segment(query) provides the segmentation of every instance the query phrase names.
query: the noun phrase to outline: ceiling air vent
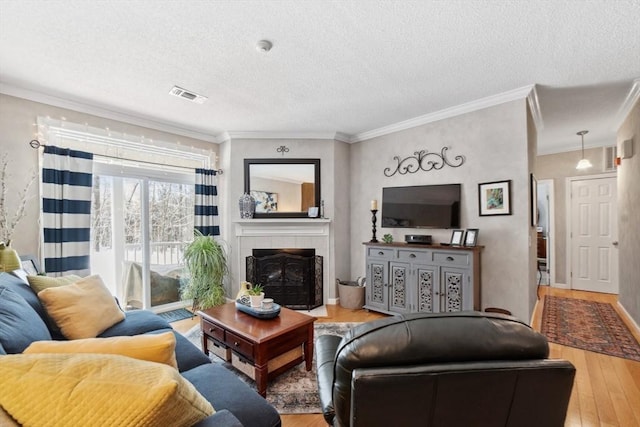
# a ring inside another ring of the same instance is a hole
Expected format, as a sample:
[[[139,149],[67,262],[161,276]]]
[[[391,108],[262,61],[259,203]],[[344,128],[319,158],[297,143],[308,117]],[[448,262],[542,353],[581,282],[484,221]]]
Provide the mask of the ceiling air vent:
[[[198,104],[203,104],[208,98],[206,97],[176,86],[175,86],[170,90],[170,94],[177,97],[183,98]]]
[[[609,146],[607,147],[603,147],[603,171],[607,172],[608,171],[616,171],[616,166],[617,146]]]

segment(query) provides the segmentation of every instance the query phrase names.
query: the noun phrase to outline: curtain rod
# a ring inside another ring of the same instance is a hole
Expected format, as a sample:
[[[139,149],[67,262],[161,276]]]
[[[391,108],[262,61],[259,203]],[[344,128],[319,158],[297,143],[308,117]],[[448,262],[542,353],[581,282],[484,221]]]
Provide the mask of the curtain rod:
[[[120,160],[126,160],[133,161],[146,164],[151,164],[161,166],[166,166],[174,168],[178,168],[192,170],[196,168],[190,168],[182,166],[174,166],[156,162],[146,161],[141,161],[129,159],[118,157],[107,155],[98,154],[98,156],[108,158]],[[36,139],[34,139],[29,142],[30,146],[35,149],[46,146]],[[216,169],[217,174],[222,175],[224,171],[221,169]]]

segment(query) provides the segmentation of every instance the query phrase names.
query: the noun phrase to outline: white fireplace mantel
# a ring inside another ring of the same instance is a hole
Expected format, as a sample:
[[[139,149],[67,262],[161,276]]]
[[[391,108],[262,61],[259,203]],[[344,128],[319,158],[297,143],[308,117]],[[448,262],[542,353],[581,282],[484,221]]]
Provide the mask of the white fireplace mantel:
[[[235,234],[237,237],[246,236],[284,236],[288,235],[307,236],[329,236],[329,228],[331,220],[326,218],[318,219],[296,218],[276,218],[272,219],[244,219],[234,221],[235,225]]]
[[[242,219],[233,221],[235,228],[235,235],[237,240],[236,263],[240,280],[245,280],[246,257],[251,255],[254,248],[271,249],[296,248],[314,248],[317,255],[323,256],[324,260],[323,286],[324,292],[324,302],[335,303],[329,302],[327,293],[331,282],[330,278],[334,276],[333,269],[333,262],[330,256],[330,232],[331,220],[324,218],[275,218],[261,219]]]

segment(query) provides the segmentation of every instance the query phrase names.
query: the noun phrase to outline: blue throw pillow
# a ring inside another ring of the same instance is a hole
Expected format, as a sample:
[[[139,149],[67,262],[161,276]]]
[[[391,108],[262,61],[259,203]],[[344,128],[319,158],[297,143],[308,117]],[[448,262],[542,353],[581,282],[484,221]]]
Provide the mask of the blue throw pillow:
[[[6,287],[0,287],[0,343],[5,352],[9,354],[13,354],[22,353],[33,341],[44,340],[51,340],[52,338],[46,325],[37,313],[21,295]]]
[[[29,304],[39,315],[48,327],[51,334],[54,339],[63,339],[63,336],[55,323],[48,315],[44,307],[38,298],[36,293],[29,285],[26,277],[26,273],[22,270],[16,270],[10,273],[0,273],[0,288],[6,287],[17,293],[25,299]]]

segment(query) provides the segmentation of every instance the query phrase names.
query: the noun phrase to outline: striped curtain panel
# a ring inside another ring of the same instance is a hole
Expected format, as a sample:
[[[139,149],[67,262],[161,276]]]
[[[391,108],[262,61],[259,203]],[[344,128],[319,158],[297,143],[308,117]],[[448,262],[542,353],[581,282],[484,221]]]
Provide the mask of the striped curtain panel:
[[[220,234],[218,218],[216,175],[216,170],[202,169],[200,168],[195,170],[195,186],[194,227],[204,235],[216,236]]]
[[[49,276],[60,276],[64,274],[76,274],[84,277],[90,273],[90,238],[91,216],[92,174],[93,154],[79,151],[50,146],[45,146],[42,169],[43,230],[44,244],[43,251],[45,271]]]

